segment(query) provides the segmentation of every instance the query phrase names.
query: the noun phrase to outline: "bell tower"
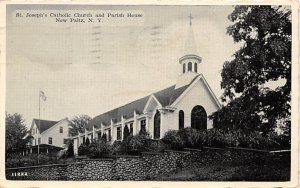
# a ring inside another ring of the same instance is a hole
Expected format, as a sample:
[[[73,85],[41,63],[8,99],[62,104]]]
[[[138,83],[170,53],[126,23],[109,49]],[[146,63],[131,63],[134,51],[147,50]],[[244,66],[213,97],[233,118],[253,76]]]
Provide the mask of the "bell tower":
[[[191,13],[189,17],[190,21],[188,35],[185,43],[184,50],[184,54],[186,54],[179,59],[179,63],[181,67],[181,73],[178,78],[176,84],[175,89],[182,87],[188,84],[193,80],[195,76],[199,75],[199,65],[202,61],[202,58],[195,54],[198,54],[193,31],[192,26],[192,16]]]

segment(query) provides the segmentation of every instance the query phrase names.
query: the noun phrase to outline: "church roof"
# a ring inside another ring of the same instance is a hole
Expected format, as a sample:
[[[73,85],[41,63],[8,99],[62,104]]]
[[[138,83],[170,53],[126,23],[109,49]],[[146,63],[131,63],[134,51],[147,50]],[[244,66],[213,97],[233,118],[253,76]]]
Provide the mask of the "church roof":
[[[97,116],[91,120],[87,126],[87,130],[92,130],[93,125],[94,126],[99,129],[102,122],[105,125],[110,125],[111,121],[112,118],[115,123],[121,121],[121,116],[123,115],[125,119],[131,118],[133,117],[134,111],[135,110],[137,114],[142,114],[145,106],[148,100],[151,95],[147,96],[139,99],[127,104],[114,109],[103,114]],[[187,85],[177,89],[175,89],[176,84],[169,87],[154,93],[153,94],[161,104],[164,108],[165,107],[172,104],[189,86],[199,75],[198,75]]]
[[[33,125],[34,121],[36,125],[40,132],[41,133],[50,128],[56,124],[58,123],[58,121],[44,120],[41,119],[40,121],[40,125],[39,123],[39,119],[33,119],[33,121],[30,131],[31,131],[33,127]]]

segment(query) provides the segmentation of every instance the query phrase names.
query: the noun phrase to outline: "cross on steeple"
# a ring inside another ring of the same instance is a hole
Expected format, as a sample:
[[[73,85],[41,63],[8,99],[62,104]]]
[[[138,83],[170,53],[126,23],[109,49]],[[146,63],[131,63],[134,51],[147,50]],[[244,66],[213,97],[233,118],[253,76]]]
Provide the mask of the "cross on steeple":
[[[191,12],[189,16],[188,16],[190,20],[190,27],[192,25],[192,21],[193,17],[192,18]]]

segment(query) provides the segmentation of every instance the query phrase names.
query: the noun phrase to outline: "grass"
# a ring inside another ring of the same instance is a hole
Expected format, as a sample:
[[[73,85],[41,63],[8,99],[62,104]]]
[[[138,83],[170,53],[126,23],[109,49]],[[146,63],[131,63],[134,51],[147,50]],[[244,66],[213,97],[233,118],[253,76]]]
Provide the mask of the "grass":
[[[157,181],[290,181],[290,156],[278,155],[274,155],[272,156],[267,156],[263,158],[254,158],[247,160],[237,160],[230,162],[225,162],[221,163],[215,162],[214,164],[210,164],[204,165],[199,168],[188,169],[172,174],[161,176],[154,179]]]

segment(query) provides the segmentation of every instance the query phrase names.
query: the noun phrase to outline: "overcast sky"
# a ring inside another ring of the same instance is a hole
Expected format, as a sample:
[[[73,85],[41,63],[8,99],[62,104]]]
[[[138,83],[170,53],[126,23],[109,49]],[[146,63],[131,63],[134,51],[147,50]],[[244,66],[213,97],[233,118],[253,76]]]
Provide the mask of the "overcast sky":
[[[38,117],[39,89],[44,90],[47,100],[41,103],[41,119],[58,120],[66,117],[71,118],[76,115],[85,114],[93,117],[119,106],[175,84],[181,69],[177,60],[184,55],[184,44],[189,30],[189,13],[193,16],[192,23],[197,47],[198,55],[202,57],[203,61],[199,71],[204,75],[217,97],[221,96],[222,92],[220,85],[221,78],[220,74],[224,61],[232,59],[232,54],[239,48],[240,44],[234,44],[232,37],[226,34],[226,28],[231,24],[226,17],[233,11],[233,6],[92,6],[56,6],[44,5],[36,6],[21,5],[8,7],[7,12],[7,68],[6,111],[10,113],[19,112],[26,120],[26,124],[30,126],[32,119]],[[34,9],[46,12],[72,12],[79,10],[83,12],[107,10],[114,12],[125,11],[142,12],[143,18],[137,19],[124,19],[113,24],[113,20],[108,20],[103,24],[91,24],[57,23],[51,20],[33,19],[16,18],[15,13],[22,9],[30,13]]]

